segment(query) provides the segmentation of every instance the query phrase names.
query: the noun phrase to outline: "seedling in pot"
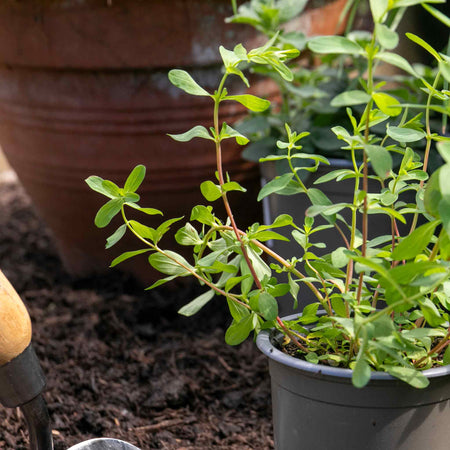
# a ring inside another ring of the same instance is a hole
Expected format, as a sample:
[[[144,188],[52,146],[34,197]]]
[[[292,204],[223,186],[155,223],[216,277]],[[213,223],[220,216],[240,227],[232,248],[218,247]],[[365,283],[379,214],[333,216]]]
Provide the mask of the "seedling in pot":
[[[307,195],[311,203],[304,224],[294,224],[290,216],[281,215],[270,225],[254,224],[245,231],[240,229],[232,210],[229,193],[246,191],[222,168],[222,142],[229,138],[245,145],[247,138],[218,119],[222,102],[237,101],[253,111],[262,111],[269,106],[266,100],[249,95],[231,95],[226,88],[228,77],[237,76],[249,87],[249,82],[242,70],[249,65],[271,66],[288,82],[293,75],[284,62],[299,53],[290,47],[273,47],[276,36],[264,46],[250,51],[239,45],[232,50],[220,48],[225,71],[214,94],[207,92],[186,71],[174,70],[169,73],[170,81],[188,94],[209,97],[213,103],[213,127],[208,129],[200,125],[173,138],[181,142],[196,138],[211,140],[218,159],[215,177],[202,183],[200,189],[207,202],[223,201],[227,214],[225,221],[216,216],[211,205],[193,207],[190,220],[174,234],[179,245],[192,247],[193,257],[191,261],[174,252],[159,247],[161,239],[179,218],[166,220],[156,229],[128,217],[129,208],[148,214],[158,214],[162,212],[140,207],[137,190],[145,175],[145,168],[137,165],[122,188],[95,175],[87,179],[88,186],[111,199],[98,211],[95,222],[100,227],[106,227],[115,215],[121,214],[125,223],[108,239],[107,247],[114,245],[128,229],[145,245],[144,249],[123,254],[113,261],[112,266],[131,257],[147,252],[150,265],[167,276],[154,284],[152,288],[179,277],[192,276],[207,288],[204,293],[181,308],[180,313],[191,317],[218,294],[226,300],[233,320],[225,335],[226,343],[238,345],[253,332],[274,328],[283,333],[292,355],[314,363],[353,369],[353,385],[361,388],[369,382],[372,371],[386,372],[417,388],[425,388],[430,381],[421,373],[426,369],[450,364],[450,213],[450,139],[430,131],[430,110],[437,109],[448,116],[447,102],[450,92],[438,87],[440,80],[450,81],[450,59],[432,48],[420,37],[409,34],[411,40],[426,49],[436,58],[439,69],[432,84],[421,77],[403,57],[390,51],[394,30],[388,28],[403,11],[398,2],[371,2],[375,26],[371,40],[364,46],[345,37],[332,36],[315,38],[308,44],[313,51],[355,55],[366,60],[368,74],[359,80],[359,89],[347,95],[350,128],[333,127],[332,131],[343,144],[341,150],[348,152],[353,168],[332,172],[316,182],[350,179],[355,183],[352,202],[334,204],[317,188],[306,188],[299,175],[302,170],[316,170],[319,164],[328,164],[327,158],[302,152],[302,141],[308,131],[295,131],[286,125],[286,139],[276,142],[280,153],[267,156],[264,160],[285,160],[292,171],[272,180],[261,190],[260,198],[286,189]],[[374,81],[374,68],[381,61],[399,67],[418,79],[427,97],[425,105],[406,106]],[[305,287],[314,293],[317,302],[304,307],[302,315],[295,320],[286,321],[278,317],[277,297],[290,293],[297,304]],[[298,248],[298,256],[287,260],[273,252],[265,243],[269,240],[286,239],[275,231],[281,227],[292,227],[292,245]],[[391,234],[368,239],[368,231],[373,214],[386,214],[391,220]],[[333,227],[342,243],[322,257],[314,250],[320,247],[320,230]],[[439,152],[446,163],[429,178],[427,168],[430,152]],[[427,143],[423,160],[408,144],[421,139]],[[369,177],[379,183],[378,192],[368,192]],[[288,283],[279,283],[274,274],[287,272]],[[403,195],[412,190],[416,201],[406,203]],[[325,218],[328,225],[314,226],[317,215]],[[372,131],[375,126],[386,130],[382,139]],[[400,165],[394,169],[392,154],[400,158]],[[400,234],[399,223],[407,224],[405,235]],[[299,167],[294,163],[298,159],[311,162]],[[351,219],[347,222],[341,213],[349,210]],[[360,115],[352,107],[356,104],[363,108]],[[423,109],[423,114],[410,113],[417,108]],[[357,229],[358,217],[363,227]],[[375,174],[369,174],[369,163]]]

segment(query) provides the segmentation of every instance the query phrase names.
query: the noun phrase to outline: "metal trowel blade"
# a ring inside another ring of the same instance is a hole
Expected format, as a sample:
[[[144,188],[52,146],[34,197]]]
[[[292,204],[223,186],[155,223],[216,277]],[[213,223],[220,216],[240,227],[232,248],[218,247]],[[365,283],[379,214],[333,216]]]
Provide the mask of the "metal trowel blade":
[[[109,438],[99,438],[97,439],[87,440],[69,448],[68,450],[141,450],[133,445],[123,441],[115,439]]]

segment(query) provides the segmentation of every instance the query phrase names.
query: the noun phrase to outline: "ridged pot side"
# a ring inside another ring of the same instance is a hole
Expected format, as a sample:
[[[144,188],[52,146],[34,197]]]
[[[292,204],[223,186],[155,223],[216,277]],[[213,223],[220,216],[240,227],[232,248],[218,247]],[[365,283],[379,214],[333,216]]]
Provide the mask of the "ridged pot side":
[[[430,379],[430,385],[425,389],[415,389],[385,373],[375,372],[366,388],[358,389],[351,384],[351,370],[313,364],[286,355],[273,346],[268,330],[258,334],[257,346],[269,359],[269,367],[271,376],[275,446],[277,450],[298,450],[304,448],[327,450],[365,449],[370,450],[422,450],[426,448],[437,450],[447,450],[450,439],[450,365],[422,372]]]
[[[102,199],[88,189],[83,180],[94,173],[122,184],[135,164],[146,164],[149,172],[142,190],[142,205],[163,209],[166,218],[188,216],[193,205],[205,203],[198,187],[201,182],[212,177],[215,170],[215,152],[210,142],[196,139],[186,144],[174,142],[165,134],[183,132],[198,124],[211,125],[212,105],[210,99],[188,96],[168,83],[167,73],[170,68],[185,68],[202,84],[213,91],[219,78],[220,66],[218,48],[221,44],[229,48],[242,41],[249,49],[262,43],[250,27],[224,24],[224,18],[232,14],[229,0],[122,0],[14,1],[0,2],[0,144],[41,216],[53,232],[65,266],[73,275],[82,276],[107,270],[111,260],[123,251],[138,248],[140,243],[125,240],[109,252],[104,251],[105,234],[93,227],[93,219]],[[242,227],[261,219],[260,205],[256,201],[259,184],[258,167],[240,159],[240,148],[232,143],[224,152],[224,166],[231,176],[248,189],[248,195],[232,192],[231,201]],[[127,263],[122,268],[133,272],[146,283],[158,275],[150,270],[142,257],[143,264]],[[223,111],[222,119],[231,124],[244,114],[244,110],[230,103]],[[271,84],[255,81],[253,93],[271,97],[275,91]],[[240,83],[236,88],[243,94],[244,86]]]

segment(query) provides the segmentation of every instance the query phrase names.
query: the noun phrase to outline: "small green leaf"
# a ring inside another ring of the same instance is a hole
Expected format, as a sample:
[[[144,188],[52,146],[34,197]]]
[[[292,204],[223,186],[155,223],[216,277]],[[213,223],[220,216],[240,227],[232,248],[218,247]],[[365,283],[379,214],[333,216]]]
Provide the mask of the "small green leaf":
[[[372,94],[372,98],[380,110],[385,114],[389,116],[397,116],[402,112],[402,108],[398,105],[401,103],[395,98],[390,95],[383,92],[377,92]]]
[[[194,220],[207,225],[212,225],[215,221],[214,216],[211,211],[212,211],[212,207],[211,206],[207,207],[203,205],[196,205],[192,210],[190,220],[194,222]]]
[[[446,365],[450,365],[450,345],[447,345],[446,349],[444,353],[443,360],[443,364]]]
[[[205,198],[207,200],[211,202],[216,200],[220,198],[222,194],[220,187],[212,182],[212,181],[209,180],[202,183],[201,182],[200,189],[202,194]]]
[[[370,379],[371,374],[371,370],[369,365],[365,359],[363,355],[358,355],[358,358],[356,362],[355,366],[353,370],[352,379],[353,385],[357,388],[362,388],[367,385]]]
[[[168,76],[171,83],[184,91],[189,94],[199,96],[210,96],[210,94],[204,89],[192,78],[190,74],[183,70],[174,69],[169,72]]]
[[[286,173],[266,183],[260,191],[257,200],[259,201],[271,194],[276,193],[280,191],[286,187],[292,179],[294,175],[293,173]]]
[[[404,367],[388,365],[384,365],[383,368],[391,375],[407,383],[416,388],[422,389],[427,387],[429,385],[429,381],[427,377],[417,370],[411,367]]]
[[[353,90],[351,91],[345,91],[339,94],[331,100],[330,105],[334,107],[352,106],[354,105],[367,104],[370,100],[371,97],[365,92],[360,90]]]
[[[443,61],[439,61],[439,69],[441,73],[447,82],[450,82],[450,62],[445,60],[441,60]]]
[[[438,62],[443,60],[442,59],[436,50],[434,50],[432,46],[428,44],[428,43],[418,36],[412,33],[406,33],[406,36],[411,40],[423,48],[431,54]]]
[[[114,198],[114,194],[112,196],[108,190],[104,188],[103,184],[104,180],[101,177],[97,176],[91,176],[84,180],[85,181],[91,189],[97,192],[110,198]]]
[[[232,346],[241,344],[242,342],[246,340],[250,333],[253,329],[253,315],[248,315],[242,319],[238,322],[233,321],[231,325],[227,330],[225,334],[225,340],[227,344]]]
[[[225,123],[224,124],[220,135],[222,139],[233,138],[235,138],[237,143],[240,145],[246,145],[249,141],[249,139]]]
[[[424,298],[420,303],[420,308],[423,314],[425,319],[431,327],[437,327],[444,323],[445,319],[441,315],[438,310],[433,301],[428,298]]]
[[[235,191],[246,192],[246,189],[239,184],[239,183],[232,181],[225,183],[222,186],[223,193],[224,192],[228,192]]]
[[[175,235],[175,240],[181,245],[189,246],[201,244],[202,242],[197,231],[190,223],[186,223],[186,225],[177,231]]]
[[[95,225],[99,228],[103,228],[107,226],[116,215],[120,212],[123,205],[123,199],[119,198],[113,198],[100,208],[96,215],[95,220]]]
[[[426,3],[421,3],[424,8],[447,27],[450,28],[450,18],[437,9],[433,7]],[[442,1],[437,3],[445,3],[446,0],[442,0]]]
[[[214,138],[213,138],[205,127],[198,125],[186,132],[181,134],[169,134],[170,137],[175,140],[181,142],[187,142],[191,140],[196,137],[205,139],[214,140]]]
[[[450,141],[446,141],[444,142],[439,142],[436,144],[437,150],[438,148],[439,153],[446,163],[450,163]]]
[[[136,233],[142,238],[147,239],[151,239],[153,242],[156,238],[156,231],[155,229],[142,224],[136,221],[130,219],[129,224]]]
[[[380,52],[375,55],[375,58],[387,63],[393,65],[418,78],[419,76],[409,62],[403,57],[395,53],[387,52]]]
[[[388,0],[370,0],[370,7],[374,22],[376,23],[380,23],[388,10],[388,6],[389,2]]]
[[[151,249],[143,249],[139,250],[126,252],[120,255],[113,260],[110,265],[111,268],[126,260],[138,255],[151,251]]]
[[[180,255],[174,252],[169,250],[165,250],[164,253],[159,253],[159,252],[151,254],[148,259],[152,267],[161,272],[168,275],[184,275],[188,274],[186,268],[192,269],[191,265]]]
[[[189,317],[195,314],[205,306],[215,295],[215,290],[210,289],[193,300],[186,305],[183,306],[178,312],[179,314],[184,316]]]
[[[334,54],[348,54],[359,55],[364,53],[364,51],[360,45],[351,40],[341,36],[320,36],[310,40],[308,43],[308,46],[310,50],[316,53]]]
[[[386,131],[388,136],[395,140],[399,142],[406,143],[419,141],[425,137],[425,133],[421,130],[416,130],[411,128],[391,126],[388,126]]]
[[[344,303],[341,297],[336,295],[331,298],[331,304],[333,309],[338,316],[343,317],[347,317],[347,311]]]
[[[384,179],[388,177],[392,169],[392,158],[388,150],[381,146],[375,145],[365,145],[364,150],[369,158],[373,168],[375,172],[379,177]]]
[[[122,196],[121,195],[121,191],[119,187],[116,184],[109,180],[103,180],[102,182],[102,186],[104,190],[108,193],[109,193],[110,198],[114,198]]]
[[[410,259],[415,257],[422,252],[430,242],[438,223],[437,221],[433,221],[420,226],[416,229],[408,236],[401,241],[395,248],[392,254],[392,258],[398,261]]]
[[[127,227],[126,224],[122,224],[108,239],[107,237],[107,242],[105,248],[108,249],[115,245],[124,235],[126,231]]]
[[[276,319],[278,315],[278,305],[276,300],[270,293],[264,292],[259,295],[258,302],[259,311],[263,316],[266,320],[270,321]]]
[[[132,171],[128,177],[125,183],[124,187],[124,191],[128,193],[131,192],[135,192],[139,187],[143,181],[145,177],[146,171],[146,167],[142,165],[137,165]]]
[[[398,45],[399,41],[399,35],[394,31],[389,28],[385,25],[377,22],[376,27],[376,31],[378,39],[382,47],[386,48],[390,50],[394,49]]]
[[[228,96],[223,100],[233,100],[238,102],[245,106],[248,109],[255,112],[261,112],[266,110],[270,105],[270,101],[263,99],[253,95],[247,94],[242,95],[238,95]]]

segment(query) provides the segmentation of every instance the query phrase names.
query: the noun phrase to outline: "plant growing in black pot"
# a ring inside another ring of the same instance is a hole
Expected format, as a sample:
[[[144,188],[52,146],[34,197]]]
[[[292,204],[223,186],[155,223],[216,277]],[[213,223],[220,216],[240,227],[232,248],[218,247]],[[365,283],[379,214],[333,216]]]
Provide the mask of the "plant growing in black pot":
[[[438,68],[432,84],[419,75],[405,58],[386,49],[396,33],[389,27],[413,0],[370,1],[375,28],[366,46],[341,36],[318,37],[309,43],[317,51],[357,55],[367,60],[367,73],[357,81],[359,88],[347,96],[350,127],[333,126],[331,130],[342,143],[342,150],[348,152],[352,167],[326,174],[326,181],[352,180],[354,187],[352,201],[334,203],[316,187],[306,187],[300,176],[301,170],[313,170],[329,161],[323,156],[302,152],[301,145],[308,132],[286,127],[286,139],[277,141],[278,152],[265,158],[271,160],[285,160],[291,171],[274,179],[261,190],[261,198],[287,188],[306,195],[311,203],[303,223],[294,224],[290,215],[281,215],[268,225],[255,224],[243,231],[232,211],[232,196],[246,190],[221,169],[222,142],[230,138],[246,144],[247,138],[220,120],[220,105],[234,100],[257,112],[267,109],[268,101],[249,95],[234,95],[226,89],[227,78],[236,76],[249,85],[242,68],[250,64],[271,66],[288,82],[294,78],[284,61],[297,55],[296,49],[273,47],[276,36],[262,47],[248,51],[240,44],[231,50],[220,47],[225,72],[214,93],[207,92],[186,71],[174,70],[169,73],[170,81],[190,95],[209,96],[213,103],[214,126],[208,129],[200,125],[173,138],[181,142],[196,138],[209,139],[217,158],[217,172],[199,186],[207,204],[194,207],[189,221],[174,234],[179,245],[193,247],[192,261],[160,246],[161,238],[180,218],[164,220],[157,229],[128,218],[130,208],[146,214],[160,214],[158,210],[140,207],[137,190],[145,175],[145,168],[137,165],[122,187],[94,175],[86,181],[92,189],[110,198],[94,218],[97,226],[106,227],[114,216],[122,214],[124,222],[106,242],[110,248],[129,230],[143,243],[143,249],[122,254],[112,265],[146,252],[150,265],[166,275],[152,288],[178,277],[192,276],[205,286],[205,292],[181,308],[180,313],[190,317],[217,296],[227,301],[232,319],[224,339],[231,345],[239,345],[254,331],[258,347],[270,358],[276,449],[287,450],[305,448],[326,449],[414,450],[419,449],[447,450],[450,437],[450,322],[450,139],[430,129],[430,111],[437,110],[448,117],[449,90],[440,81],[450,82],[450,60],[413,33],[407,37],[434,55]],[[404,105],[374,80],[374,66],[380,61],[395,65],[417,78],[427,100],[423,105]],[[287,239],[276,231],[282,227],[291,227],[291,244],[298,255],[287,260],[266,246],[268,240]],[[315,251],[324,246],[311,240],[325,229],[334,229],[341,243],[324,255]],[[277,298],[289,293],[303,311],[295,316],[279,318]],[[388,216],[391,226],[390,233],[369,237],[372,222],[379,213]],[[429,177],[427,167],[431,152],[439,152],[445,163]],[[224,220],[216,216],[210,202],[223,201],[227,214]],[[313,304],[302,305],[302,292],[309,287],[316,299]],[[423,159],[409,144],[422,139],[426,141]],[[277,273],[287,273],[287,283],[277,282]],[[309,166],[294,165],[296,159],[311,161]],[[318,215],[326,219],[326,225],[314,225]],[[439,18],[448,24],[449,19],[427,6]],[[376,181],[377,190],[369,189],[369,180]],[[421,111],[410,118],[409,111],[413,108]],[[384,128],[384,136],[372,131]],[[350,221],[341,213],[350,211]],[[393,165],[394,156],[401,161]]]

